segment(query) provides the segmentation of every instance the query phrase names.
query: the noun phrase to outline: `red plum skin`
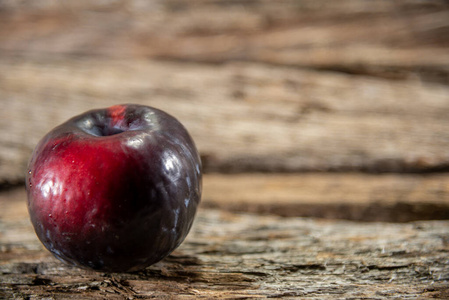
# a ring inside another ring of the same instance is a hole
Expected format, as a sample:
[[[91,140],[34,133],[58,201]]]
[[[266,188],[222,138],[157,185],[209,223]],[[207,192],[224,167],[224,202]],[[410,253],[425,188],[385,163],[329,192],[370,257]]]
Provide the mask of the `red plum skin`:
[[[193,140],[182,124],[173,117],[160,110],[147,106],[128,104],[90,111],[71,119],[49,132],[37,145],[30,160],[26,179],[29,215],[37,236],[46,248],[62,261],[79,267],[108,272],[129,272],[142,269],[159,261],[168,255],[182,243],[191,228],[201,197],[202,184],[201,161]]]

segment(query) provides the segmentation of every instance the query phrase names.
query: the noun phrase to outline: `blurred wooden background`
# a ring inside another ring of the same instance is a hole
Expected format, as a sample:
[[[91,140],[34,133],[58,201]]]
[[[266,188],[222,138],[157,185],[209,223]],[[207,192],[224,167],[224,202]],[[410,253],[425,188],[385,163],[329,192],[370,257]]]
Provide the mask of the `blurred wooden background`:
[[[90,109],[104,107],[119,103],[138,103],[158,107],[177,117],[190,131],[201,153],[205,170],[203,208],[206,213],[211,209],[295,217],[301,216],[362,221],[388,221],[403,222],[417,220],[449,219],[449,11],[449,3],[445,1],[367,1],[359,0],[325,1],[288,0],[282,1],[143,0],[93,1],[27,1],[0,1],[0,184],[2,188],[22,185],[30,153],[40,138],[50,129],[69,118]],[[443,265],[448,257],[434,260]],[[441,234],[448,238],[447,222],[445,228]],[[443,295],[438,288],[433,295]]]
[[[388,198],[387,210],[401,202],[425,203],[414,216],[399,219],[448,216],[448,176],[425,177],[405,175],[449,171],[449,9],[446,1],[365,1],[347,0],[336,3],[329,1],[156,1],[121,0],[96,3],[86,1],[2,2],[0,8],[0,126],[0,181],[5,185],[22,182],[31,151],[41,137],[52,128],[69,118],[90,109],[131,102],[154,106],[165,110],[181,120],[192,134],[200,150],[206,172],[231,173],[251,172],[276,173],[332,172],[330,176],[319,175],[324,182],[320,190],[335,190],[335,182],[347,182],[340,190],[339,202],[354,204],[360,197],[352,197],[354,185],[344,172],[395,173],[391,177],[367,176],[357,181],[370,205]],[[311,204],[326,201],[323,193],[305,197],[299,188],[289,202]],[[230,205],[219,201],[205,180],[205,201],[214,206]],[[377,190],[386,190],[392,197],[377,197],[372,188],[380,178],[385,183]],[[347,218],[364,219],[368,213],[362,211],[355,215],[338,215]],[[286,190],[285,181],[273,179],[278,187],[278,194]],[[368,219],[391,219],[394,213]],[[294,215],[303,211],[304,207],[287,211]],[[246,202],[237,191],[235,200]],[[245,185],[253,186],[250,177]],[[304,176],[298,175],[297,182],[301,182]],[[424,187],[423,180],[433,183]]]

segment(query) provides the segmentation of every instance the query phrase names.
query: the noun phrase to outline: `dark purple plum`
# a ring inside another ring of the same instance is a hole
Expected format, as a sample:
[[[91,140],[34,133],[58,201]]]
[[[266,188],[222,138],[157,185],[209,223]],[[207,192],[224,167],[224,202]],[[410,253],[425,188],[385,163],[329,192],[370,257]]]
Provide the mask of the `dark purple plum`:
[[[191,228],[201,197],[202,176],[200,158],[192,138],[181,123],[163,111],[146,106],[127,104],[87,112],[71,119],[49,132],[37,145],[30,160],[27,181],[28,208],[31,220],[37,235],[45,247],[60,260],[80,267],[109,272],[128,272],[142,269],[157,262],[169,254],[182,243]]]

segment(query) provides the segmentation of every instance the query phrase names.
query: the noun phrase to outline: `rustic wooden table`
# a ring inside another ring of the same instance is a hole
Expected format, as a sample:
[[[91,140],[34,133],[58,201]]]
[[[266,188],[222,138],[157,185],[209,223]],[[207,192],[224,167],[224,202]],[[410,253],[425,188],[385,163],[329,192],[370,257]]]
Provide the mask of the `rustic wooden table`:
[[[1,1],[0,7],[0,299],[125,299],[158,298],[218,298],[405,299],[449,298],[449,33],[449,5],[444,1],[368,1],[360,0],[324,1],[205,1],[201,0],[69,2]],[[126,274],[97,273],[69,267],[54,259],[38,242],[28,219],[23,188],[27,162],[34,146],[47,131],[74,115],[92,109],[126,102],[152,105],[169,112],[185,124],[199,147],[205,170],[203,201],[190,236],[171,256],[141,272]]]
[[[191,233],[181,247],[167,258],[143,271],[126,274],[109,274],[82,270],[64,265],[49,254],[37,239],[28,218],[25,202],[25,193],[19,189],[2,193],[0,201],[0,295],[6,298],[23,299],[133,299],[150,298],[276,298],[303,297],[318,299],[445,298],[449,297],[449,221],[421,221],[402,224],[381,222],[373,223],[302,218],[286,218],[270,215],[261,215],[246,213],[233,213],[222,210],[204,208],[200,210]]]

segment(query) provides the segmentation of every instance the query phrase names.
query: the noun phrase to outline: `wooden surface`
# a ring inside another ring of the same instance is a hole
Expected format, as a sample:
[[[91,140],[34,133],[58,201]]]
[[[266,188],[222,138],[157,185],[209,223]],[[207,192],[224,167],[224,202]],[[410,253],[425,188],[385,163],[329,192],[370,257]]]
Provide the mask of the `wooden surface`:
[[[259,62],[280,65],[335,70],[358,74],[366,74],[391,78],[407,79],[411,76],[416,76],[430,82],[449,83],[449,31],[449,4],[443,0],[415,1],[384,1],[342,0],[337,3],[331,1],[283,0],[279,1],[261,0],[218,1],[198,0],[189,1],[181,0],[157,1],[128,0],[110,1],[39,1],[2,1],[0,36],[1,41],[0,50],[6,54],[19,53],[27,55],[60,54],[75,56],[116,57],[139,57],[192,62],[221,63],[234,60]]]
[[[391,174],[377,175],[350,173],[265,174],[245,174],[229,175],[217,174],[205,175],[204,182],[203,207],[227,210],[237,212],[249,212],[261,214],[272,214],[287,217],[311,217],[365,221],[407,222],[416,220],[449,219],[449,174],[422,175],[402,174]]]
[[[449,166],[449,47],[449,6],[446,1],[379,1],[345,0],[336,4],[331,1],[156,1],[125,0],[101,2],[71,1],[9,1],[0,3],[0,104],[0,129],[8,128],[7,133],[0,135],[0,181],[21,181],[29,154],[40,137],[57,124],[85,110],[126,102],[142,103],[159,107],[179,118],[193,135],[202,153],[206,171],[224,172],[269,171],[350,170],[376,172],[419,172],[448,170]]]
[[[136,60],[65,59],[43,58],[38,59],[0,58],[0,69],[9,71],[0,74],[0,93],[3,106],[9,108],[0,110],[0,127],[9,129],[0,138],[0,178],[23,177],[31,150],[46,132],[72,116],[93,108],[106,107],[113,104],[130,102],[151,105],[165,110],[181,120],[192,134],[202,155],[206,171],[234,172],[251,171],[288,171],[333,170],[387,172],[447,170],[449,165],[449,86],[419,84],[415,81],[402,82],[332,73],[278,68],[245,63],[210,66]]]
[[[28,218],[23,190],[14,190],[0,194],[0,297],[19,299],[93,299],[202,298],[206,299],[221,298],[239,299],[246,298],[375,299],[425,299],[429,298],[446,299],[449,295],[449,221],[424,221],[404,224],[392,223],[371,223],[263,216],[244,213],[236,214],[218,210],[200,209],[191,233],[183,244],[169,257],[143,271],[127,274],[96,273],[66,266],[54,258],[45,250],[36,238]]]
[[[215,1],[204,0],[28,1],[0,1],[0,299],[46,299],[245,298],[379,299],[449,299],[449,222],[449,200],[449,4],[445,1],[284,0],[280,1],[261,0]],[[206,171],[203,200],[193,229],[185,243],[168,258],[142,272],[127,274],[108,274],[85,271],[63,265],[42,248],[28,221],[23,184],[27,161],[34,146],[46,132],[67,119],[86,110],[131,102],[155,106],[175,115],[189,130],[198,145]]]

